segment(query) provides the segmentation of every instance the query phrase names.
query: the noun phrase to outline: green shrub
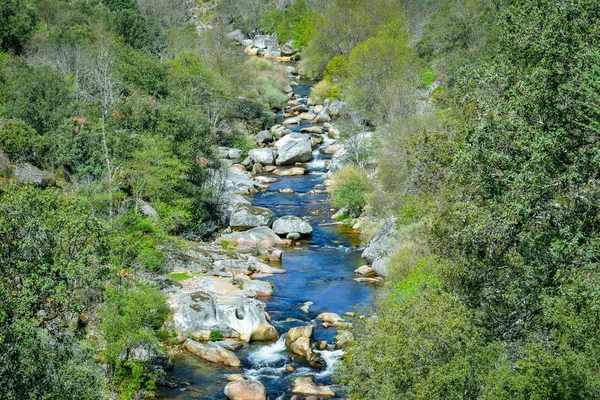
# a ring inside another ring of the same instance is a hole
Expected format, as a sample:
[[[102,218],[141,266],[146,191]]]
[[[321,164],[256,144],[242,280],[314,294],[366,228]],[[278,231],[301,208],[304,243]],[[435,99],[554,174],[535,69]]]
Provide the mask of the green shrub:
[[[346,207],[351,216],[359,216],[367,203],[368,196],[372,189],[372,185],[368,176],[362,171],[353,165],[348,164],[334,175],[335,182],[332,186],[332,205],[337,208],[341,208]]]
[[[222,339],[222,335],[220,331],[214,330],[212,332],[211,330],[209,337],[209,341],[219,341]]]
[[[15,120],[10,120],[0,124],[0,150],[4,152],[13,163],[24,162],[32,162],[40,159],[46,144],[45,138],[37,133],[32,127],[23,121]]]
[[[180,273],[171,273],[169,276],[174,279],[178,281],[182,281],[193,278],[192,277],[192,276],[186,273],[178,272]]]

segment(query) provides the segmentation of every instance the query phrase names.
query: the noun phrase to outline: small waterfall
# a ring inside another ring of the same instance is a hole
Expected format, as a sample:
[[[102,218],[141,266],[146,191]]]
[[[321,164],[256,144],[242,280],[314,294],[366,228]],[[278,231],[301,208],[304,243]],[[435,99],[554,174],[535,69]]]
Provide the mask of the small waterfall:
[[[255,351],[250,354],[248,358],[251,363],[256,367],[267,366],[271,366],[287,359],[287,355],[285,353],[286,349],[285,338],[286,335],[282,335],[277,342],[271,344],[266,346],[262,346]]]

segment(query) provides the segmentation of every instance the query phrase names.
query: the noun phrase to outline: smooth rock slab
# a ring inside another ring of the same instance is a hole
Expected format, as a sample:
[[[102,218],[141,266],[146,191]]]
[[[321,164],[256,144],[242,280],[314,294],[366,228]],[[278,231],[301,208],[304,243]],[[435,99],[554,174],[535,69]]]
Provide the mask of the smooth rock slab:
[[[339,314],[331,313],[322,313],[317,316],[317,319],[330,324],[338,324],[342,322],[343,322],[343,318],[338,315]]]
[[[228,399],[233,400],[266,400],[266,390],[263,384],[257,381],[248,381],[238,381],[232,382],[226,385],[224,389],[224,392]]]
[[[335,396],[335,392],[328,386],[320,386],[315,384],[312,377],[308,376],[299,376],[294,380],[293,384],[292,393],[299,394],[307,397],[310,396],[314,396],[318,398],[330,398]]]
[[[254,293],[257,297],[268,297],[273,296],[273,289],[270,283],[265,281],[257,280],[248,280],[243,282],[243,291],[248,292]]]
[[[241,363],[238,357],[233,352],[222,347],[214,342],[209,342],[205,345],[188,338],[184,343],[183,347],[191,353],[203,359],[211,362],[218,363],[233,367],[239,367]]]
[[[307,222],[298,217],[294,216],[284,216],[274,221],[272,229],[276,234],[285,236],[293,232],[298,233],[302,235],[308,235],[312,234],[313,229]]]

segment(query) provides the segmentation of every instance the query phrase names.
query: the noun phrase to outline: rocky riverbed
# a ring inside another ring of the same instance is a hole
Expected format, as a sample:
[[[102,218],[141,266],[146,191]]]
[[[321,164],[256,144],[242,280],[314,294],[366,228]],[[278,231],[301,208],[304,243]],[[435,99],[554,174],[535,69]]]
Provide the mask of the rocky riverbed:
[[[180,277],[179,284],[170,289],[169,300],[174,313],[172,327],[177,333],[181,349],[174,359],[175,368],[168,379],[170,389],[161,390],[160,398],[201,399],[330,398],[343,395],[343,389],[334,385],[331,375],[346,346],[353,338],[348,329],[360,314],[360,307],[370,304],[377,283],[381,282],[361,258],[357,232],[333,220],[327,192],[334,171],[340,168],[347,156],[334,121],[344,107],[342,102],[315,104],[308,96],[311,87],[300,79],[294,66],[289,65],[290,85],[284,89],[290,100],[278,117],[279,124],[254,136],[258,147],[244,157],[240,149],[221,148],[222,167],[219,173],[224,184],[223,211],[228,227],[213,243],[187,242],[184,248],[170,252],[169,260],[170,276]],[[370,262],[383,258],[383,250],[370,246],[366,253]],[[258,37],[261,46],[270,41]],[[252,48],[253,44],[246,43],[246,52]]]

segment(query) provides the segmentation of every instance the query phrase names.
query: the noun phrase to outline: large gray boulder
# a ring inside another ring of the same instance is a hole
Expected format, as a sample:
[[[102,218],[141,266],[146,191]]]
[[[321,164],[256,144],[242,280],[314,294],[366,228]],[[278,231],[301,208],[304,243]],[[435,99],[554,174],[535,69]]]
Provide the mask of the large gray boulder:
[[[264,144],[273,142],[274,140],[273,134],[269,131],[268,130],[264,130],[255,135],[254,139],[256,143],[260,144]]]
[[[268,148],[262,148],[258,149],[253,149],[249,151],[248,156],[253,162],[262,164],[263,165],[273,165],[275,161],[274,155],[272,150]]]
[[[389,273],[388,272],[387,267],[389,259],[393,254],[397,247],[397,241],[395,237],[396,229],[396,219],[392,217],[385,221],[380,231],[376,234],[362,253],[362,257],[367,263],[371,264],[374,271],[381,276],[387,277]]]
[[[278,151],[278,156],[276,160],[276,165],[292,165],[298,162],[304,162],[312,160],[312,144],[309,138],[299,133],[293,133],[283,137],[276,142],[275,146]]]
[[[294,232],[298,233],[302,235],[308,235],[312,234],[313,230],[311,226],[305,221],[298,217],[294,216],[284,216],[274,221],[272,228],[275,233],[279,235],[285,236],[289,234]]]
[[[277,40],[274,36],[268,35],[258,35],[254,37],[253,42],[254,47],[256,47],[260,49],[266,49],[269,47],[273,47],[278,45],[278,41]]]
[[[265,189],[267,187],[255,181],[253,181],[247,173],[238,171],[234,168],[228,168],[225,173],[225,192],[244,195],[257,193],[257,192]]]
[[[198,338],[206,337],[212,331],[219,331],[224,337],[237,338],[247,343],[252,340],[265,341],[277,340],[278,336],[276,329],[266,321],[265,304],[260,301],[240,295],[218,295],[204,291],[189,293],[177,293],[171,298],[170,302],[174,312],[173,321],[174,328],[180,336]]]
[[[246,230],[260,226],[265,226],[270,227],[275,219],[275,214],[268,209],[240,203],[234,209],[232,213],[229,225],[230,225],[232,229],[241,230]]]
[[[56,183],[54,176],[48,172],[43,171],[32,165],[28,163],[16,164],[14,171],[14,175],[17,181],[22,184],[26,184],[30,183],[39,185],[44,187],[51,186],[55,185]]]

